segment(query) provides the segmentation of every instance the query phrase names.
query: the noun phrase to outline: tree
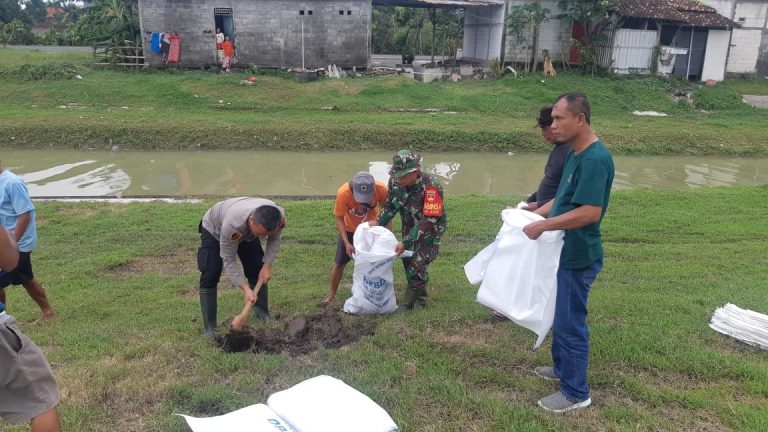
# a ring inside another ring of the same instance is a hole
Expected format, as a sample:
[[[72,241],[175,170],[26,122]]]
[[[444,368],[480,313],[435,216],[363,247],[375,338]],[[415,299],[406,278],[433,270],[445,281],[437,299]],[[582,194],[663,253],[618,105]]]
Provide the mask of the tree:
[[[32,33],[30,24],[23,22],[19,19],[15,19],[5,24],[0,23],[0,38],[4,47],[9,44],[34,44],[36,40],[34,33]]]
[[[32,23],[38,23],[44,21],[47,15],[46,3],[42,0],[29,0],[26,2],[26,6],[24,10],[29,17]]]
[[[135,0],[95,0],[92,7],[72,25],[68,29],[74,42],[81,44],[94,44],[100,42],[109,42],[116,45],[122,45],[126,43],[138,43],[140,39],[140,31],[137,4]]]
[[[615,23],[615,18],[610,15],[615,6],[615,0],[558,0],[558,6],[564,13],[558,17],[571,26],[575,23],[579,23],[584,26],[585,36],[583,41],[572,41],[579,51],[580,57],[580,69],[585,72],[593,74],[600,68],[596,61],[596,49],[600,44],[605,42],[605,38],[602,34],[603,30]]]
[[[514,6],[510,8],[506,23],[508,31],[516,37],[518,44],[526,42],[525,48],[531,47],[531,55],[526,55],[526,63],[525,70],[533,72],[537,71],[538,59],[538,49],[540,37],[540,28],[541,24],[548,21],[551,15],[551,11],[547,8],[542,7],[539,2],[534,2],[523,5]],[[528,66],[530,61],[531,67]]]
[[[29,17],[25,14],[23,10],[20,6],[17,0],[0,0],[0,24],[4,24],[9,23],[14,20],[19,20],[23,22],[29,23]]]

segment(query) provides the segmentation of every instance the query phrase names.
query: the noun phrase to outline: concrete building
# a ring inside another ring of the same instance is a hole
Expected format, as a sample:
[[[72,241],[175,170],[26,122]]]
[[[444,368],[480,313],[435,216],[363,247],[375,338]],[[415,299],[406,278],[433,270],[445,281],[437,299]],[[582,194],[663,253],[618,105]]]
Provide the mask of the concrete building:
[[[734,29],[730,43],[730,52],[726,69],[727,73],[744,74],[753,74],[768,75],[768,0],[704,0],[717,11],[735,22],[741,27]]]
[[[725,74],[732,28],[739,26],[715,9],[694,0],[616,0],[609,18],[612,25],[606,27],[603,34],[608,43],[597,51],[597,62],[617,73],[649,73],[656,68],[661,73],[688,77],[693,80],[722,80]],[[537,58],[542,61],[541,52],[546,49],[555,64],[563,60],[573,63],[579,63],[578,52],[571,47],[571,39],[582,40],[584,32],[580,23],[573,23],[556,18],[562,13],[555,0],[543,0],[538,3],[551,11],[551,18],[541,25]],[[505,62],[522,62],[531,55],[529,50],[530,40],[521,41],[507,30],[503,53]],[[527,4],[532,0],[507,0],[507,8]],[[652,63],[657,46],[661,51],[662,61],[655,67]],[[716,0],[735,2],[740,0]]]
[[[217,64],[214,30],[218,27],[234,41],[238,61],[242,64],[253,64],[263,67],[324,67],[332,63],[342,67],[366,67],[370,54],[371,0],[138,0],[141,30],[147,42],[152,32],[177,33],[181,38],[180,66],[193,67]],[[161,55],[150,50],[148,41],[145,45],[145,55],[150,65],[161,65]]]

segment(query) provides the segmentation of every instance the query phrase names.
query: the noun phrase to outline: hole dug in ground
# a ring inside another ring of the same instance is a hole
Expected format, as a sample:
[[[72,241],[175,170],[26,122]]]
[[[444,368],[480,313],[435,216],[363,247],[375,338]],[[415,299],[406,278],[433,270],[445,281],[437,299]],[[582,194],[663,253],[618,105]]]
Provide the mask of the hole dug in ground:
[[[291,318],[284,322],[282,327],[254,327],[246,326],[243,331],[230,331],[216,336],[215,341],[222,350],[229,353],[240,352],[248,352],[274,354],[285,352],[292,356],[307,354],[321,348],[337,348],[353,343],[364,336],[375,334],[375,324],[361,317],[350,317],[344,321],[339,313],[331,311],[312,315],[299,315]]]

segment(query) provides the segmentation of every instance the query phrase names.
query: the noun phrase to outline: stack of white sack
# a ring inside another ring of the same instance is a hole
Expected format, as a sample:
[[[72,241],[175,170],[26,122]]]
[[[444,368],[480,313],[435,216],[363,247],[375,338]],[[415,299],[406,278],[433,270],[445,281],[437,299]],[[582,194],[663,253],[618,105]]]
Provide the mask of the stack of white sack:
[[[385,227],[377,226],[372,227],[366,222],[359,225],[354,234],[353,243],[355,248],[352,296],[345,303],[343,309],[346,313],[359,314],[386,314],[394,312],[397,308],[393,280],[393,264],[397,257],[396,252],[397,240],[392,232]]]
[[[768,350],[768,316],[753,311],[740,308],[732,304],[728,303],[723,307],[716,309],[710,322],[709,326],[716,331],[734,338],[750,345],[759,347],[764,350]]]
[[[544,232],[537,240],[531,240],[523,231],[524,226],[544,219],[540,215],[520,209],[504,209],[501,214],[503,224],[494,242],[485,248],[464,266],[464,271],[470,283],[480,285],[477,295],[478,302],[499,312],[517,324],[534,332],[538,337],[533,347],[537,348],[541,345],[553,323],[557,289],[556,278],[564,234],[561,230]]]
[[[268,398],[268,405],[275,411],[298,432],[397,432],[399,429],[387,412],[365,395],[340,380],[329,376],[322,375],[302,382],[290,388],[274,394]]]
[[[198,418],[182,415],[193,432],[329,432],[398,432],[399,429],[387,412],[365,395],[341,381],[329,376],[322,375],[304,381],[288,389],[275,393],[268,398],[267,405],[262,404],[254,405],[220,416],[205,418]]]

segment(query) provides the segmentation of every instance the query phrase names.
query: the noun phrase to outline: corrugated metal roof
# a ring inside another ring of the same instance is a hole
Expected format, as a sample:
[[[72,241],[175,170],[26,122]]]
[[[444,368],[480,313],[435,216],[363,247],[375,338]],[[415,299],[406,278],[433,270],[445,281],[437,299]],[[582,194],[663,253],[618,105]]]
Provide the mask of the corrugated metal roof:
[[[503,6],[506,0],[373,0],[373,6],[399,6],[415,8],[438,8],[443,7],[447,8],[454,7],[486,7]]]
[[[653,19],[661,21],[670,21],[700,27],[723,28],[732,28],[737,26],[733,21],[721,15],[713,8],[695,0],[646,0],[642,1],[632,0],[615,0],[615,11],[623,16],[638,18]]]

